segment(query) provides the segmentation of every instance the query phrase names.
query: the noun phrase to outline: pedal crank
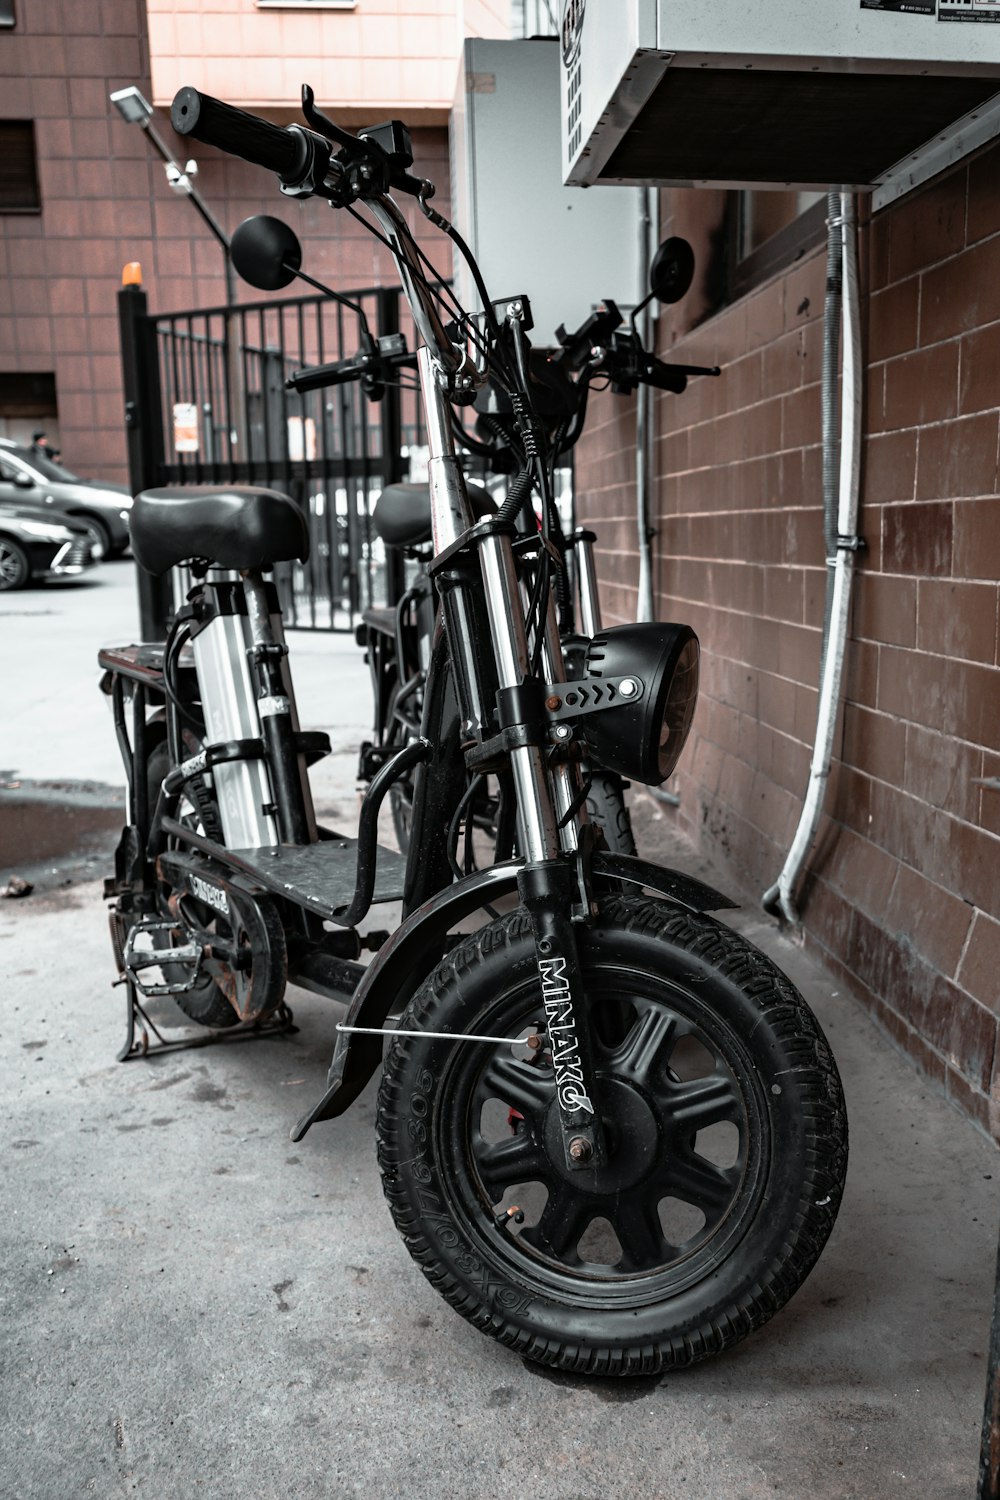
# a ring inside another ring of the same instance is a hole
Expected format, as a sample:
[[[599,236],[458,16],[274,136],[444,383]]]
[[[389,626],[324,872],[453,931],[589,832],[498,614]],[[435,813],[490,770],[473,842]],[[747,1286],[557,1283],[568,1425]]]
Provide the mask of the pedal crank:
[[[201,974],[205,950],[201,944],[189,942],[176,946],[157,947],[155,942],[155,934],[175,935],[179,930],[178,925],[172,922],[140,920],[131,927],[127,936],[122,955],[123,972],[144,997],[181,994],[193,989]],[[184,978],[174,982],[162,981],[154,984],[143,978],[144,971],[157,967],[162,969],[190,965],[190,971]],[[153,946],[149,948],[137,948],[137,940],[147,935],[154,938]]]

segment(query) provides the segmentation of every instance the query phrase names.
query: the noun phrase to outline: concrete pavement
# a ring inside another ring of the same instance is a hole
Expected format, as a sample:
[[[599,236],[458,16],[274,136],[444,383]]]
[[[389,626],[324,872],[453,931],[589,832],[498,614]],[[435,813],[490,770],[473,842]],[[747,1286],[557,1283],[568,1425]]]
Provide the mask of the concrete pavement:
[[[59,885],[60,864],[28,900],[0,902],[0,1103],[7,1146],[0,1171],[0,1433],[0,1494],[13,1500],[58,1500],[140,1494],[155,1500],[346,1500],[528,1494],[535,1500],[592,1500],[621,1493],[659,1500],[755,1500],[776,1495],[824,1500],[971,1499],[974,1489],[994,1259],[1000,1155],[908,1066],[828,978],[749,907],[734,922],[786,968],[819,1014],[844,1074],[853,1136],[848,1189],[834,1237],[804,1289],[766,1328],[721,1359],[661,1379],[595,1383],[535,1370],[472,1330],[444,1304],[411,1262],[383,1204],[375,1163],[371,1088],[342,1120],[319,1126],[293,1147],[287,1129],[323,1084],[339,1007],[296,992],[296,1035],[115,1064],[124,1024],[97,883],[80,867],[70,888]],[[119,775],[109,715],[95,691],[94,637],[112,639],[131,604],[129,567],[109,564],[94,590],[9,596],[0,601],[0,651],[11,711],[0,734],[0,766],[29,779],[114,785]],[[355,738],[368,716],[363,670],[350,642],[292,637],[303,722],[341,736],[321,800],[351,808]],[[645,796],[633,808],[645,849],[726,886],[726,878],[674,844],[667,814]],[[87,675],[88,696],[68,681],[70,668]]]

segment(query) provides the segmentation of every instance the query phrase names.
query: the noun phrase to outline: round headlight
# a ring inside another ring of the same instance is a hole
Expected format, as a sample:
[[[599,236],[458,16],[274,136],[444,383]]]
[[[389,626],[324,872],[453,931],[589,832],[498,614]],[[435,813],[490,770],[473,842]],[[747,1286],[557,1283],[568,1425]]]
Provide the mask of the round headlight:
[[[688,625],[645,623],[617,627],[601,631],[590,643],[586,661],[586,677],[617,679],[632,675],[644,684],[641,699],[629,702],[620,697],[613,707],[584,716],[578,723],[594,758],[606,768],[626,778],[655,786],[671,776],[688,737],[697,701],[700,650],[697,636]]]

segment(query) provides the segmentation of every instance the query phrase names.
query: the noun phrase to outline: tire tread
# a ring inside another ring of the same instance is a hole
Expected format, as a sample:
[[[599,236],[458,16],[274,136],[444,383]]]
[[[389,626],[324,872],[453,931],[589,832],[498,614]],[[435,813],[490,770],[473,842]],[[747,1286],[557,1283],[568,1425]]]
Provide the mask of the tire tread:
[[[601,907],[604,918],[638,932],[670,938],[707,963],[757,1001],[761,1016],[784,1040],[802,1052],[802,1074],[808,1074],[812,1107],[823,1120],[823,1131],[814,1135],[805,1190],[801,1194],[790,1237],[786,1237],[779,1256],[745,1295],[684,1336],[636,1347],[574,1345],[540,1337],[511,1325],[469,1293],[435,1254],[396,1171],[396,1160],[406,1154],[399,1136],[400,1071],[405,1054],[401,1043],[388,1051],[379,1092],[376,1128],[378,1158],[390,1211],[409,1251],[430,1282],[452,1307],[472,1324],[531,1362],[593,1376],[633,1376],[680,1368],[722,1352],[767,1322],[800,1286],[819,1257],[837,1217],[846,1169],[847,1125],[839,1076],[829,1048],[804,1000],[772,962],[737,933],[711,918],[640,897],[613,898]],[[432,1014],[454,980],[531,929],[527,914],[519,910],[469,936],[440,963],[411,1000],[404,1024],[406,1030],[433,1029]]]

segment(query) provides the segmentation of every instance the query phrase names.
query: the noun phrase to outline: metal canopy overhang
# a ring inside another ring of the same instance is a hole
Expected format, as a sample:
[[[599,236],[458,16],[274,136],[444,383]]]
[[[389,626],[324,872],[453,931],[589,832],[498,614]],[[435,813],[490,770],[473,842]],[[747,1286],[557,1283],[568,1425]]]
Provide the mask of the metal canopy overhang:
[[[1000,78],[979,73],[922,75],[785,68],[670,66],[668,54],[646,55],[642,78],[634,76],[630,111],[624,97],[591,145],[605,160],[599,165],[591,160],[591,181],[690,187],[701,186],[821,189],[833,184],[858,190],[882,190],[884,202],[932,174],[920,171],[923,158],[933,159],[933,172],[1000,132]],[[649,89],[653,61],[664,63]]]
[[[1000,135],[1000,0],[976,0],[984,14],[961,11],[956,0],[880,0],[734,0],[589,0],[575,9],[576,31],[562,38],[563,174],[567,184],[741,188],[840,189],[873,193],[875,209]],[[993,25],[940,24],[954,19],[992,20]]]

